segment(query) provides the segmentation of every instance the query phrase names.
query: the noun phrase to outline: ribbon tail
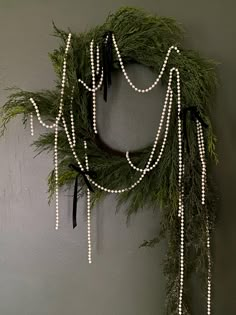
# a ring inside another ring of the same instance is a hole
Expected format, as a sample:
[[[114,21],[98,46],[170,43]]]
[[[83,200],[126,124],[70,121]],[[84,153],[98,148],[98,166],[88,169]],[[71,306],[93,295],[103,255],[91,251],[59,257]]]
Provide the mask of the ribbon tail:
[[[72,216],[73,230],[77,225],[77,198],[78,182],[78,176],[77,174],[75,181],[74,191],[73,202],[73,216]]]

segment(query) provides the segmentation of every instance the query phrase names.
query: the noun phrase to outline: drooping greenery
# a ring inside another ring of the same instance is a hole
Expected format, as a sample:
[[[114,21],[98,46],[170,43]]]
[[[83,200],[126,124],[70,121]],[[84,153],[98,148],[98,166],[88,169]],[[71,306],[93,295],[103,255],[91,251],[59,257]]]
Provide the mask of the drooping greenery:
[[[104,151],[98,144],[92,131],[91,112],[91,95],[77,81],[77,74],[87,83],[91,82],[91,76],[89,54],[89,45],[92,38],[97,43],[101,43],[104,32],[109,30],[114,31],[124,64],[137,63],[150,67],[153,72],[159,74],[166,52],[171,45],[177,45],[181,50],[181,55],[173,52],[169,60],[166,73],[163,75],[162,84],[166,86],[170,68],[176,66],[180,69],[181,77],[182,103],[184,107],[197,106],[202,117],[209,127],[205,130],[205,141],[207,145],[207,161],[209,169],[212,161],[216,161],[215,145],[216,139],[213,132],[210,117],[211,107],[214,103],[214,98],[217,82],[214,62],[203,58],[196,52],[182,48],[183,34],[183,28],[174,20],[169,18],[150,15],[141,10],[130,8],[123,8],[109,16],[104,24],[93,29],[86,33],[72,34],[72,47],[69,51],[67,76],[68,80],[65,91],[65,101],[63,112],[66,120],[69,125],[69,106],[71,87],[75,85],[75,97],[73,107],[75,120],[77,141],[75,150],[80,160],[84,161],[83,139],[87,140],[90,166],[97,174],[97,182],[114,189],[130,186],[140,174],[130,168],[124,155],[113,154],[109,151]],[[164,263],[164,270],[167,282],[167,291],[166,308],[167,314],[177,314],[177,306],[179,287],[179,256],[180,222],[177,214],[178,202],[178,148],[176,122],[176,102],[174,106],[166,147],[158,167],[153,171],[133,190],[117,196],[118,205],[126,204],[128,217],[144,207],[153,208],[160,211],[161,223],[160,233],[152,240],[144,242],[143,246],[154,246],[162,239],[166,239],[168,246],[166,257]],[[206,215],[209,214],[210,229],[213,230],[215,219],[215,196],[210,176],[208,178],[207,207],[202,207],[201,202],[201,167],[198,152],[195,123],[187,119],[187,134],[190,145],[190,151],[185,151],[184,157],[185,167],[185,180],[186,194],[185,198],[186,218],[186,278],[189,278],[192,272],[196,272],[206,281],[207,263],[206,232],[205,223]],[[8,122],[18,114],[23,114],[25,122],[29,113],[35,112],[29,100],[32,96],[39,106],[41,114],[49,121],[54,121],[57,114],[59,104],[61,72],[67,33],[55,28],[55,33],[62,41],[62,45],[50,54],[58,79],[56,88],[52,91],[28,92],[20,90],[11,91],[8,100],[1,110],[1,125],[3,133]],[[71,183],[77,174],[68,168],[69,164],[75,162],[63,129],[59,133],[59,141],[58,145],[60,162],[59,173],[59,182],[61,186]],[[48,132],[41,135],[34,143],[39,152],[53,150],[54,133]],[[152,145],[132,154],[132,161],[139,167],[144,167]],[[190,293],[185,285],[184,298],[184,314],[191,314]],[[93,195],[93,203],[97,202],[107,194],[96,189]],[[49,177],[49,195],[52,196],[54,191],[53,171]],[[113,71],[119,70],[118,60],[114,53]],[[85,189],[84,182],[81,177],[80,186]],[[177,92],[173,86],[174,97]]]

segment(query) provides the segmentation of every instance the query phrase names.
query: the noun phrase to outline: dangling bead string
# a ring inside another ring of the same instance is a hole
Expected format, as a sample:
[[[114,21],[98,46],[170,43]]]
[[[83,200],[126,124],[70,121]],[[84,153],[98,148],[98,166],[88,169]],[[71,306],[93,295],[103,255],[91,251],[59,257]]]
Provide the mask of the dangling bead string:
[[[87,86],[85,82],[80,79],[78,79],[78,82],[82,83],[86,89],[92,92],[93,110],[93,130],[96,135],[97,133],[96,112],[96,91],[101,87],[103,80],[103,69],[101,72],[101,77],[99,82],[97,86],[96,85],[95,65],[94,62],[94,50],[93,48],[94,44],[94,40],[92,40],[90,44],[90,59],[91,65],[92,83],[92,89]],[[98,70],[99,56],[97,56],[97,72]],[[99,53],[99,49],[97,45],[97,53]]]
[[[55,194],[56,212],[55,229],[58,230],[59,226],[59,194],[58,177],[58,126],[56,123],[55,129],[54,146],[54,167],[55,185]]]
[[[67,138],[68,142],[74,157],[78,165],[82,172],[83,171],[84,171],[83,165],[82,164],[78,158],[73,145],[73,142],[70,136],[66,122],[64,116],[62,116],[62,119],[63,127],[65,131]]]
[[[210,238],[209,223],[209,219],[207,214],[206,223],[206,227],[207,245],[207,250],[208,266],[208,270],[207,287],[207,314],[210,315],[211,315],[211,295],[212,285],[212,281],[211,268],[212,270],[211,261],[211,255]]]
[[[32,97],[30,100],[35,109],[37,117],[41,125],[45,127],[50,129],[55,128],[54,147],[54,165],[55,187],[55,194],[56,212],[55,229],[58,230],[59,226],[59,197],[58,176],[58,125],[60,120],[62,116],[62,111],[64,103],[64,93],[66,77],[67,59],[68,51],[70,47],[71,39],[71,33],[69,33],[68,36],[66,44],[65,53],[63,62],[62,77],[60,99],[58,114],[56,117],[56,122],[50,125],[49,125],[43,122],[43,121],[39,112],[39,110],[38,106]]]
[[[182,204],[181,208],[180,221],[180,264],[179,289],[179,294],[178,311],[179,315],[182,315],[183,309],[183,298],[184,280],[184,268],[185,270],[184,261],[184,256],[185,246],[184,242],[185,234],[184,228],[185,230],[184,215],[184,186],[182,183],[181,194]],[[183,170],[182,176],[184,176],[184,163],[182,168]]]
[[[173,94],[172,90],[170,90],[170,97],[168,111],[166,123],[166,126],[164,136],[162,142],[161,148],[158,156],[155,162],[151,167],[144,169],[138,168],[134,165],[130,159],[128,150],[126,153],[126,158],[130,166],[137,171],[142,172],[145,170],[148,172],[149,172],[154,169],[158,165],[164,151],[167,139],[169,128],[170,119],[172,106]],[[157,136],[155,140],[151,155],[149,156],[153,159],[154,152],[156,148],[156,144],[158,143],[158,137],[160,136]]]
[[[162,156],[165,146],[168,134],[170,118],[172,100],[173,96],[173,93],[171,89],[172,78],[172,74],[174,70],[177,74],[177,81],[178,99],[180,99],[179,97],[180,89],[180,85],[178,85],[179,79],[178,81],[179,76],[179,72],[177,68],[172,68],[170,72],[170,76],[168,84],[168,87],[166,95],[165,102],[163,109],[159,126],[158,130],[153,146],[150,156],[151,162],[159,139],[159,137],[162,127],[163,120],[165,116],[165,112],[166,108],[165,107],[167,106],[169,93],[170,93],[170,98],[167,118],[166,123],[166,127],[164,136],[160,152],[155,162],[151,167],[143,169],[139,168],[136,167],[132,162],[129,157],[129,153],[127,150],[126,155],[126,157],[128,162],[132,168],[140,172],[144,171],[148,172],[154,169],[158,164]]]
[[[30,122],[31,136],[34,136],[34,128],[33,117],[33,113],[30,113]]]
[[[155,168],[158,164],[161,158],[165,147],[168,134],[169,128],[170,119],[172,106],[173,94],[172,90],[169,90],[170,97],[169,102],[168,112],[167,114],[165,131],[164,136],[162,142],[161,148],[158,156],[154,164],[150,167],[145,169],[148,173],[149,172]],[[153,160],[153,156],[156,148],[157,142],[158,144],[159,137],[161,130],[161,125],[160,123],[158,130],[153,146],[150,156]],[[139,168],[134,165],[131,160],[129,156],[129,152],[127,150],[126,154],[126,158],[130,166],[137,171],[142,172],[145,170],[140,168]],[[164,118],[165,115],[163,110],[163,112],[161,117],[161,121],[163,120],[162,117]],[[164,107],[165,106],[168,104],[168,99],[166,98]]]
[[[202,192],[201,193],[202,204],[204,207],[205,203],[206,180],[207,179],[206,172],[205,149],[203,131],[202,124],[197,120],[196,119],[197,129],[197,135],[199,151],[202,168],[201,181],[201,188]],[[211,254],[210,239],[209,222],[208,213],[206,216],[206,231],[207,253],[208,267],[207,288],[207,314],[210,315],[211,313],[211,291],[212,287],[211,278],[212,278],[211,271],[212,268],[211,263]]]
[[[96,73],[98,76],[100,69],[100,61],[99,57],[100,59],[99,53],[100,55],[99,49],[99,45],[97,45],[97,49],[96,54],[97,52],[96,57],[97,57],[96,62]]]
[[[172,68],[170,71],[168,85],[164,104],[160,121],[158,129],[154,143],[149,157],[150,163],[152,162],[153,158],[159,139],[160,134],[162,130],[162,127],[166,112],[166,110],[168,105],[168,101],[169,101],[169,105],[167,117],[166,122],[166,127],[164,136],[160,152],[158,157],[155,163],[150,167],[145,169],[137,168],[131,161],[129,157],[129,153],[127,150],[126,155],[126,157],[129,164],[132,168],[140,172],[142,172],[145,170],[148,172],[154,169],[158,164],[160,160],[164,150],[166,142],[169,129],[169,125],[171,112],[172,101],[173,97],[173,93],[171,89],[173,71],[176,71],[176,68]]]
[[[103,82],[104,72],[103,74],[103,69],[101,69],[101,76],[97,86],[95,87],[95,91],[99,90],[101,87]],[[93,89],[88,86],[83,80],[79,79],[78,78],[78,82],[82,84],[89,92],[93,92]]]
[[[97,134],[97,130],[96,115],[96,90],[95,92],[96,84],[95,68],[94,61],[94,52],[93,45],[94,47],[94,42],[92,39],[90,46],[90,58],[91,64],[92,82],[92,87],[93,91],[92,91],[93,109],[93,130],[95,134]]]
[[[65,50],[65,54],[63,62],[63,71],[62,75],[61,92],[59,107],[58,114],[56,118],[56,122],[50,125],[44,123],[39,112],[39,109],[36,103],[33,98],[30,98],[30,100],[35,109],[38,120],[43,127],[53,129],[51,128],[55,128],[56,124],[57,123],[59,122],[62,114],[62,110],[64,103],[64,92],[66,75],[67,59],[68,51],[70,46],[71,38],[71,33],[69,33],[68,36]]]
[[[180,80],[180,76],[178,71],[176,72],[177,76],[177,96],[178,116],[178,144],[179,164],[179,172],[178,176],[179,196],[179,207],[178,216],[181,217],[182,207],[182,188],[183,182],[182,184],[183,166],[183,161],[182,142],[182,128],[181,109],[181,97]]]
[[[183,159],[182,144],[182,122],[180,112],[181,114],[181,94],[180,79],[180,75],[178,69],[176,69],[177,85],[177,102],[178,124],[177,130],[178,134],[178,139],[179,171],[178,178],[179,198],[179,202],[178,215],[180,218],[180,275],[179,280],[180,278],[179,289],[179,296],[178,311],[179,315],[182,315],[183,298],[184,282],[184,201],[183,203],[184,197],[184,187],[183,183],[184,167]]]
[[[157,78],[151,86],[145,89],[140,89],[136,87],[130,79],[125,69],[116,41],[115,36],[116,35],[112,34],[112,38],[113,42],[116,52],[120,65],[122,71],[127,81],[132,88],[136,91],[140,93],[146,93],[150,91],[157,85],[161,78],[165,70],[170,54],[172,50],[175,50],[179,55],[180,53],[179,49],[175,46],[171,46],[168,51],[165,58],[163,65],[159,74]]]
[[[88,261],[90,265],[92,262],[91,245],[91,200],[90,191],[88,187],[87,190],[87,233],[88,251]],[[85,141],[84,140],[85,157],[85,161],[86,169],[87,173],[89,170],[88,158],[87,153],[87,142]]]
[[[74,92],[74,88],[75,88],[73,85],[72,89],[70,101],[70,114],[71,126],[72,138],[73,142],[73,146],[77,145],[76,144],[75,128],[74,123],[73,107]]]

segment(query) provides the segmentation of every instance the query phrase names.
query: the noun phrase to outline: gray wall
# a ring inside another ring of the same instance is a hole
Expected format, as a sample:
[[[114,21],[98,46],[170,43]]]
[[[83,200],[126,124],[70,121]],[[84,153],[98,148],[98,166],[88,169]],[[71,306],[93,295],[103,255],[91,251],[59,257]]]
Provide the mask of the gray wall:
[[[108,198],[96,208],[92,220],[93,254],[94,263],[89,267],[86,260],[86,230],[84,210],[84,201],[80,201],[79,207],[80,211],[78,228],[73,231],[71,225],[71,210],[72,204],[70,192],[61,191],[60,197],[61,207],[61,230],[54,232],[54,207],[47,204],[47,188],[46,177],[52,166],[52,157],[45,155],[33,159],[35,154],[31,145],[30,129],[23,130],[20,118],[10,124],[4,139],[0,140],[0,315],[82,314],[91,315],[146,315],[163,314],[165,294],[161,263],[164,253],[164,247],[151,250],[137,249],[142,240],[152,237],[158,225],[158,215],[149,210],[143,211],[131,220],[130,225],[126,227],[126,219],[122,211],[115,215],[115,201],[113,197]],[[0,0],[0,70],[1,102],[5,101],[7,93],[2,89],[14,85],[29,90],[53,87],[54,74],[47,53],[59,44],[51,35],[52,31],[51,23],[52,19],[61,28],[69,27],[74,31],[83,31],[98,23],[102,23],[109,12],[118,9],[121,5],[142,6],[151,12],[175,17],[184,24],[187,30],[187,42],[189,46],[221,62],[219,69],[221,80],[218,99],[219,106],[214,109],[214,115],[219,138],[219,151],[221,163],[217,171],[221,196],[221,221],[217,233],[215,309],[217,314],[224,312],[228,315],[235,314],[233,297],[235,289],[233,280],[235,260],[233,254],[235,234],[233,214],[234,208],[235,167],[236,149],[234,145],[233,132],[235,124],[234,90],[235,60],[235,7],[233,0],[201,0],[197,1],[183,0],[110,1],[38,0]],[[146,96],[138,97],[128,88],[120,75],[116,82],[107,112],[99,105],[99,126],[105,140],[116,148],[138,148],[152,139],[159,114],[163,90],[157,90]],[[152,79],[153,75],[149,70],[137,67],[130,70],[140,85]],[[196,294],[195,301],[196,314],[200,313],[200,301]],[[43,130],[36,124],[36,135]]]

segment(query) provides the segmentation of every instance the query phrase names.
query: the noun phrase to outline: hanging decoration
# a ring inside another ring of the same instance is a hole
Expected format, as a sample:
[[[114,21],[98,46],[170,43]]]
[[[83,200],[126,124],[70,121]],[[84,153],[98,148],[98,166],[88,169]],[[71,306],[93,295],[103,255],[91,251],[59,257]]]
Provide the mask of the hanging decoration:
[[[209,116],[217,84],[214,62],[203,58],[196,52],[184,49],[182,45],[183,35],[182,27],[173,19],[148,15],[144,11],[132,8],[123,8],[114,14],[109,16],[104,24],[86,33],[76,34],[68,33],[55,28],[56,35],[62,39],[63,45],[50,55],[58,77],[58,83],[56,89],[37,92],[13,91],[8,100],[1,110],[2,132],[9,121],[18,114],[24,114],[24,123],[29,116],[31,135],[34,136],[34,118],[38,119],[39,123],[49,130],[33,142],[39,151],[52,151],[54,155],[54,169],[49,177],[49,197],[55,196],[55,230],[60,227],[59,188],[74,182],[73,219],[73,228],[77,226],[77,209],[78,187],[86,193],[87,205],[88,262],[92,262],[91,208],[107,194],[112,193],[118,196],[118,206],[124,203],[128,205],[127,212],[129,216],[144,207],[160,209],[161,227],[159,234],[153,240],[143,242],[143,246],[154,246],[162,239],[166,239],[168,246],[164,269],[167,281],[167,314],[191,314],[190,294],[187,280],[193,272],[197,272],[206,286],[206,314],[211,315],[212,266],[211,249],[211,236],[215,220],[215,195],[211,178],[208,171],[212,161],[217,161],[215,150],[215,138]],[[162,112],[153,142],[147,147],[136,152],[119,152],[107,147],[100,138],[97,123],[97,95],[102,88],[104,100],[109,103],[109,93],[112,93],[112,72],[121,70],[130,87],[138,93],[148,93],[159,84],[165,85],[166,91]],[[137,87],[126,72],[126,64],[138,63],[151,68],[157,77],[155,81],[143,88]]]

